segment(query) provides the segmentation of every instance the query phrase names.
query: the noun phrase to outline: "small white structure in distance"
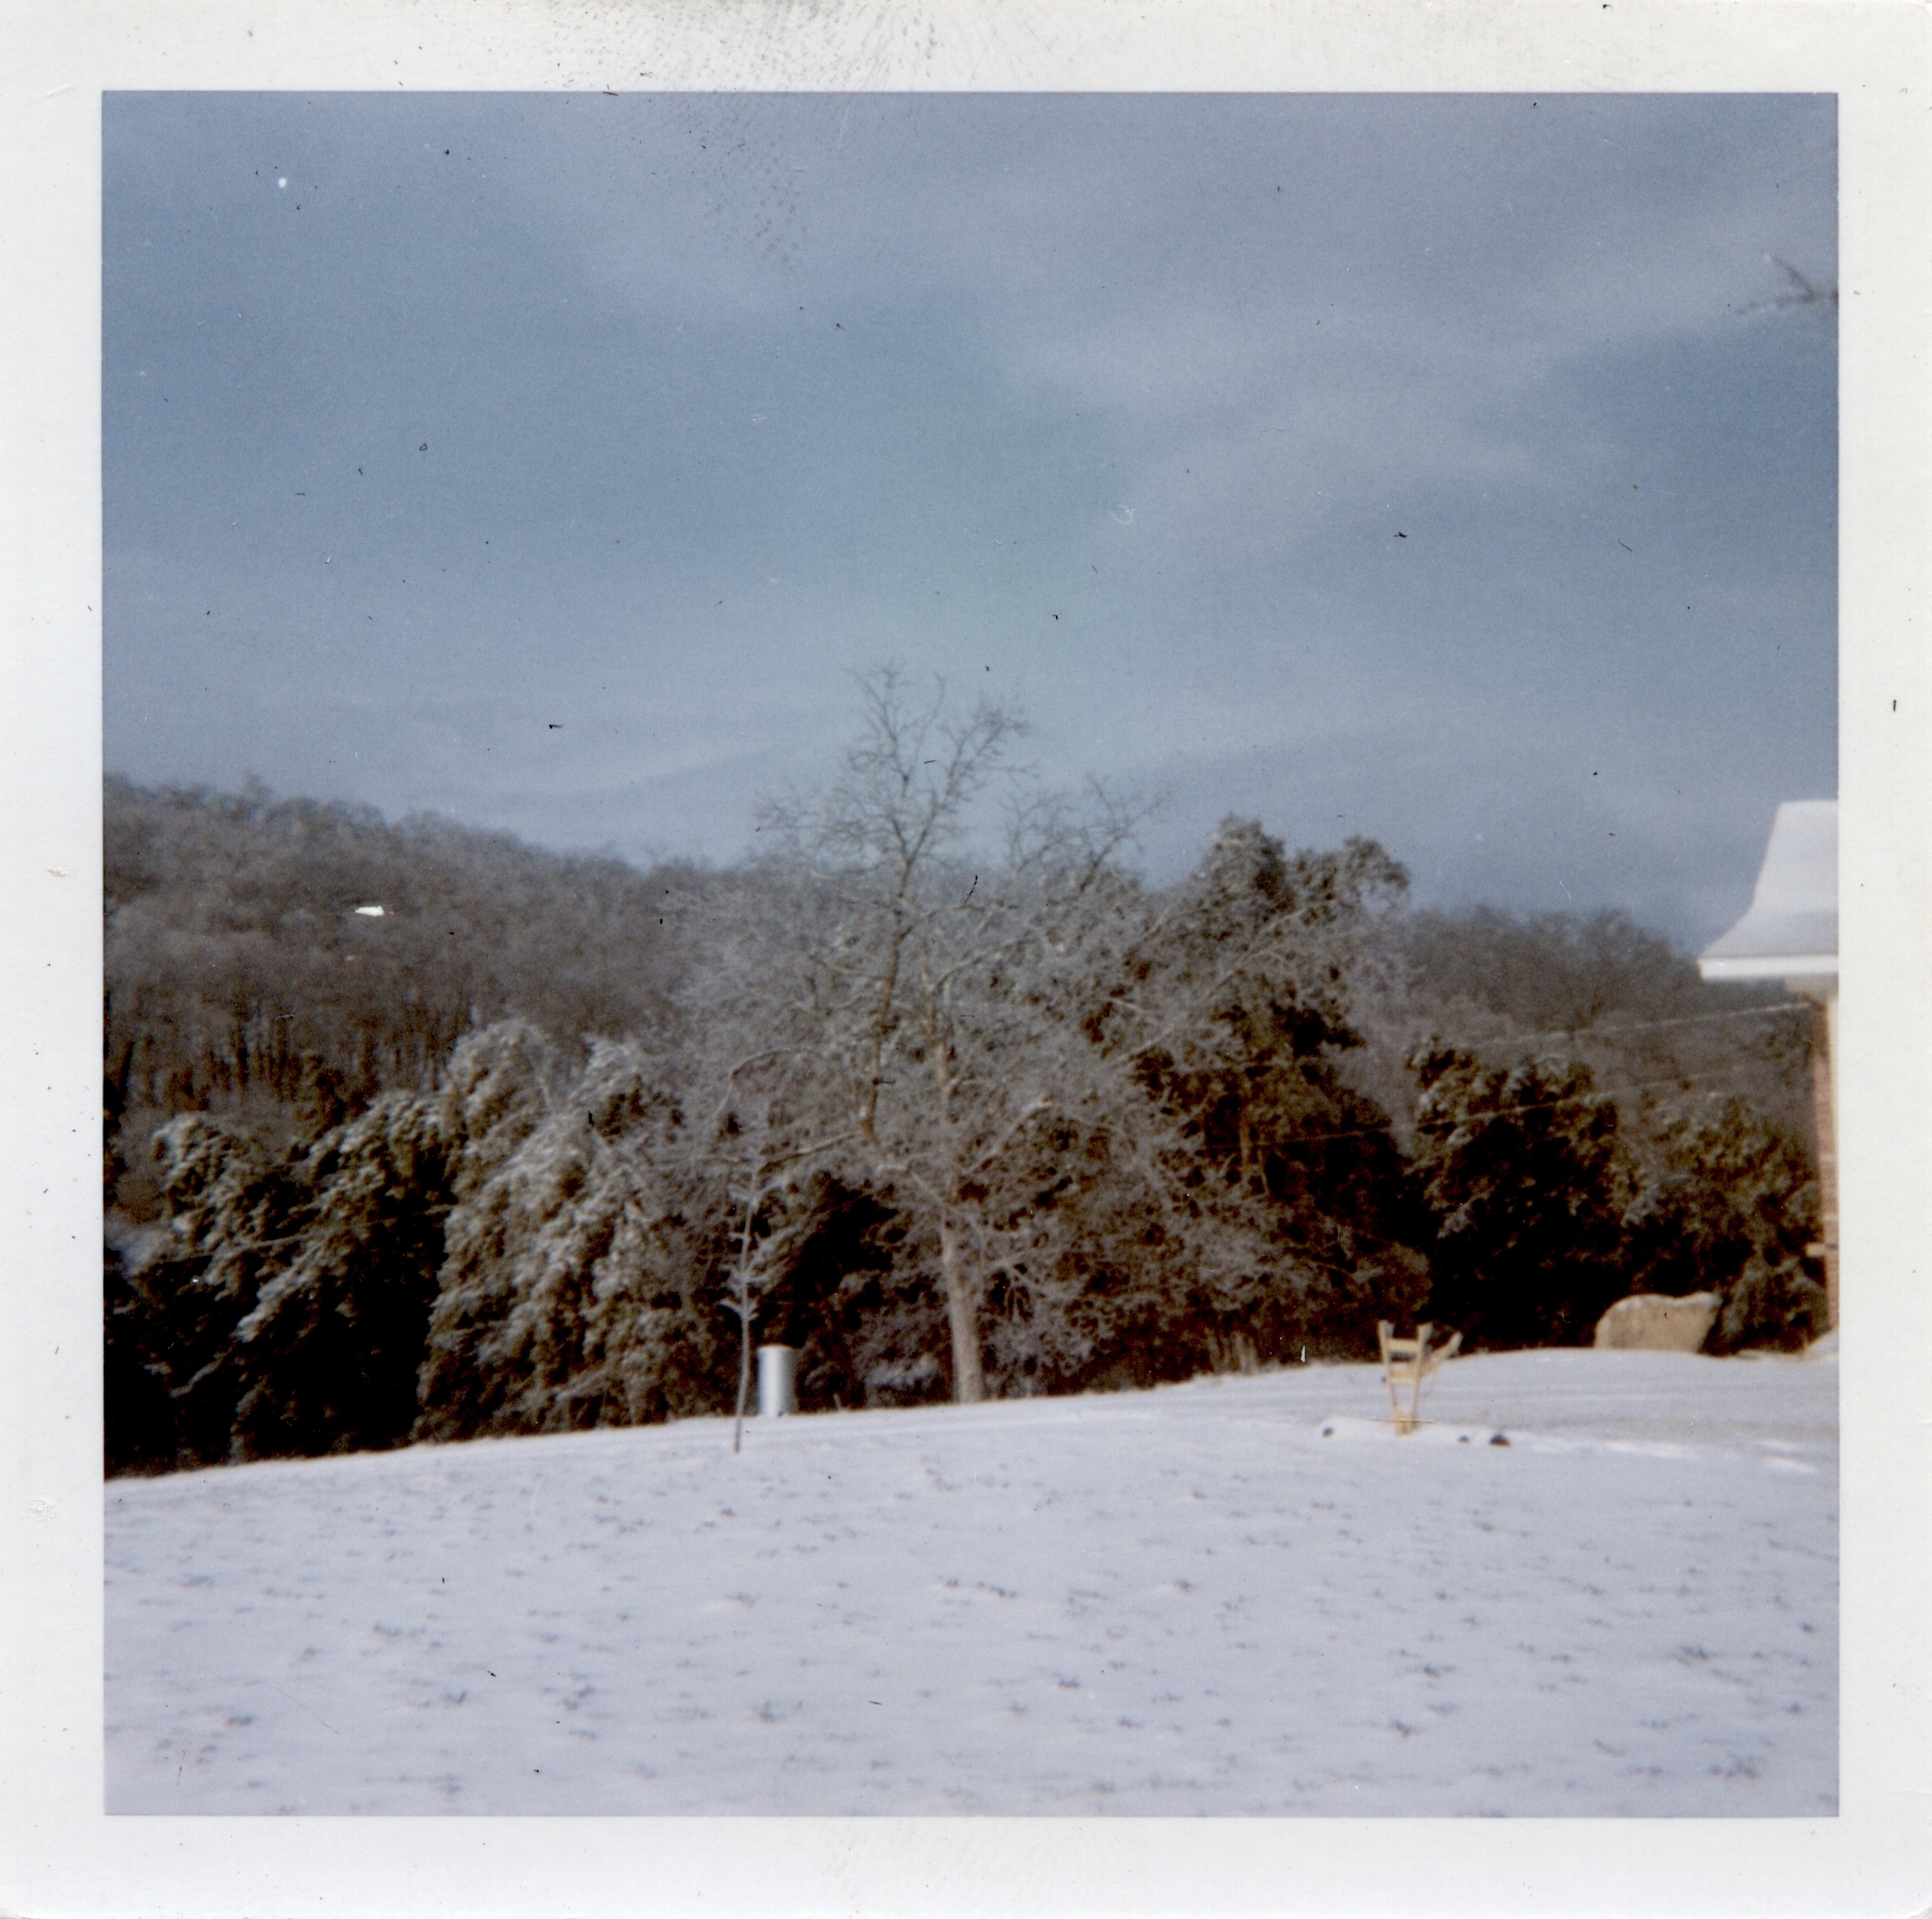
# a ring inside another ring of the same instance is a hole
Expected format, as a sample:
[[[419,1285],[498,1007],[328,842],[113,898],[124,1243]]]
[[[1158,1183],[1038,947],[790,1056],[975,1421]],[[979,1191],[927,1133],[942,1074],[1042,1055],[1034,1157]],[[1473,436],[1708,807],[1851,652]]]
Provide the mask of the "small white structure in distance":
[[[1810,1002],[1813,1009],[1813,1072],[1823,1243],[1813,1249],[1826,1266],[1828,1325],[1838,1326],[1839,1247],[1835,1070],[1838,997],[1838,807],[1836,800],[1785,802],[1778,806],[1750,907],[1741,919],[1701,954],[1697,965],[1704,979],[1721,982],[1781,981],[1789,991]]]
[[[381,904],[363,904],[353,909],[356,916],[373,917],[386,916],[387,909]]]

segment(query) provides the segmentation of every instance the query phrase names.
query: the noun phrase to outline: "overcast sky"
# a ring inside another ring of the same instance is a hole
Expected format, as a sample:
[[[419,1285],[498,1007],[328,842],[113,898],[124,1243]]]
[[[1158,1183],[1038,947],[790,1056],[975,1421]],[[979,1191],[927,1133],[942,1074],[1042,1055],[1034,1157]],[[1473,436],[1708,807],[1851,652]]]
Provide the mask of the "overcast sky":
[[[1144,843],[1157,876],[1189,865],[1224,813],[1255,815],[1295,845],[1372,833],[1410,866],[1422,904],[1625,909],[1694,946],[1743,908],[1776,802],[1836,792],[1836,315],[1775,263],[1835,289],[1835,117],[1828,97],[171,95],[105,98],[105,765],[140,781],[240,784],[442,813],[554,846],[731,859],[748,845],[757,798],[826,772],[853,712],[847,671],[892,658],[1024,707],[1042,769],[1068,783],[1092,772],[1167,799]]]

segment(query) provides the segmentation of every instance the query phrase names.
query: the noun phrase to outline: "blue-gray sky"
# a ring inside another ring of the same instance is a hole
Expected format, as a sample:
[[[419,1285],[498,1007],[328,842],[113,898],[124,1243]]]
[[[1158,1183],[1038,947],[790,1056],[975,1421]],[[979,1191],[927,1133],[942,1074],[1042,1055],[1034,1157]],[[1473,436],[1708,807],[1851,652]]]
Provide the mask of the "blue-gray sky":
[[[1144,843],[1155,874],[1185,867],[1230,810],[1303,845],[1369,832],[1409,864],[1422,904],[1624,909],[1695,945],[1742,910],[1776,802],[1836,792],[1836,327],[1830,302],[1794,303],[1778,259],[1835,288],[1835,108],[1824,96],[166,95],[105,100],[105,764],[137,781],[240,784],[442,813],[556,846],[731,858],[748,845],[757,796],[826,772],[853,710],[846,671],[891,658],[1023,707],[1041,768],[1168,795]]]

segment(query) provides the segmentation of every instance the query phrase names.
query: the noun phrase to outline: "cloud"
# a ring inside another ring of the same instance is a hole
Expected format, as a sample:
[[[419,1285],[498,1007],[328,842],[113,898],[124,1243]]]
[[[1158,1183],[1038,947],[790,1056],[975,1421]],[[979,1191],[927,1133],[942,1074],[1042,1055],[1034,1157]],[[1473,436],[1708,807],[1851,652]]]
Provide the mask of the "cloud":
[[[1737,317],[1780,285],[1772,252],[1829,277],[1834,226],[1831,102],[1790,97],[678,96],[116,96],[106,109],[107,743],[110,763],[148,777],[267,764],[319,792],[466,809],[581,845],[635,831],[725,851],[750,836],[752,769],[803,780],[829,765],[845,714],[843,670],[893,658],[1018,695],[1055,770],[1179,780],[1188,835],[1216,817],[1215,763],[1296,818],[1369,806],[1395,845],[1468,844],[1478,794],[1520,806],[1523,886],[1548,884],[1540,832],[1567,820],[1566,885],[1635,886],[1589,816],[1555,805],[1567,760],[1621,730],[1612,806],[1632,819],[1686,768],[1727,767],[1752,806],[1783,782],[1831,778],[1834,353],[1822,316]]]

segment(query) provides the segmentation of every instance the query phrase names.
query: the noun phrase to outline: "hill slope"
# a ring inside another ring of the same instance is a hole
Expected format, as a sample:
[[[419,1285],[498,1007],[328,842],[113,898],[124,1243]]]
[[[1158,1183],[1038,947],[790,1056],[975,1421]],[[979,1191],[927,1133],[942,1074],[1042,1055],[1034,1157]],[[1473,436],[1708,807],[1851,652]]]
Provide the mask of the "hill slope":
[[[107,1808],[116,1813],[1478,1814],[1821,1815],[1837,1804],[1837,1363],[1539,1350],[1456,1361],[1440,1378],[1421,1434],[1394,1439],[1376,1368],[1309,1368],[1136,1394],[820,1417],[752,1427],[737,1458],[724,1421],[253,1466],[108,1487]]]

